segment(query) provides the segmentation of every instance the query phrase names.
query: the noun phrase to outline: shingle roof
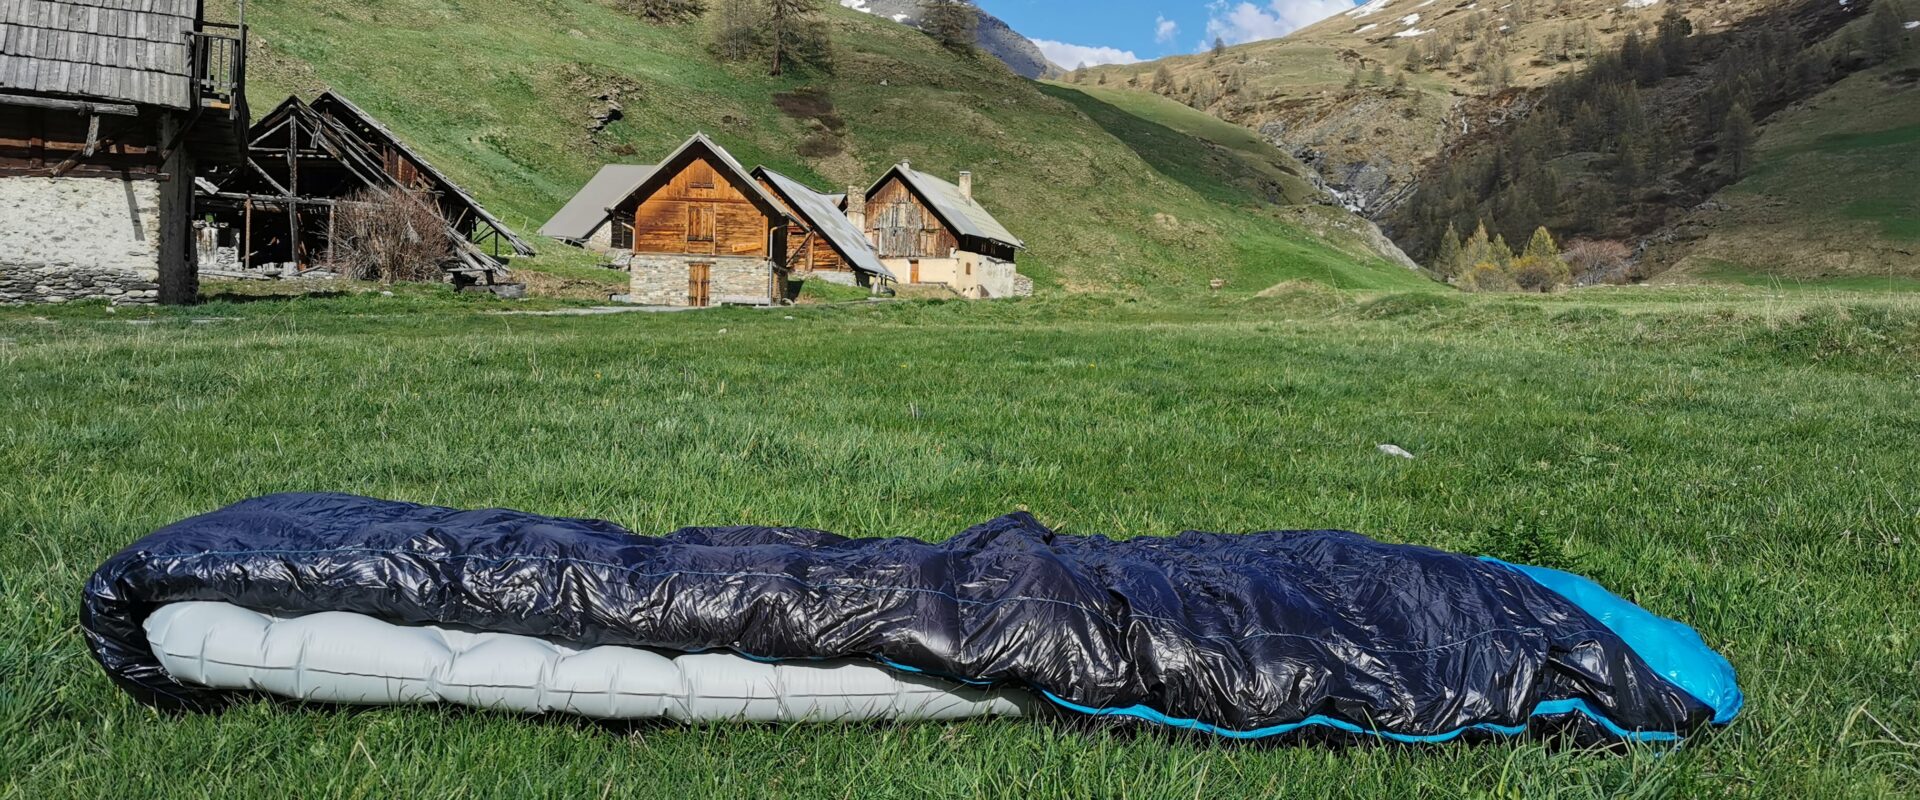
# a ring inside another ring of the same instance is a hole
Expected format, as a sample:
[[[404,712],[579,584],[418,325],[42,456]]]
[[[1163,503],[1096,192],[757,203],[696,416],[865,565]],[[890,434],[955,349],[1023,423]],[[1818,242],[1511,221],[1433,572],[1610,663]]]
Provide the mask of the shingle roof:
[[[197,28],[201,0],[0,0],[0,89],[144,104],[180,109],[190,108],[192,100],[189,32]]]
[[[655,165],[607,164],[567,202],[539,231],[544,236],[571,241],[585,241],[608,219],[608,210],[621,202],[650,177],[656,169]]]
[[[898,174],[960,235],[985,239],[1024,249],[1026,244],[1003,226],[979,203],[963,194],[955,185],[932,175],[914,170],[903,162],[889,170],[868,192],[869,196],[892,176]]]
[[[764,175],[774,186],[776,192],[789,201],[789,206],[808,225],[828,240],[832,247],[856,269],[890,279],[896,278],[882,263],[864,232],[839,210],[832,196],[817,192],[803,184],[763,166],[756,169],[755,175]]]

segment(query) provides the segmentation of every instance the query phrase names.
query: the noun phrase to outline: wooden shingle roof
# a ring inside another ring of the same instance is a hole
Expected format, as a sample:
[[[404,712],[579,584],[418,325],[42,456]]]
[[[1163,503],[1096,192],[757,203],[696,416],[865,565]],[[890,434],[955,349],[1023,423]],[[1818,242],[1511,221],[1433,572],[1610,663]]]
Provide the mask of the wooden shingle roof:
[[[197,28],[202,0],[0,0],[0,90],[142,104],[181,109],[189,108],[192,101],[189,33]]]

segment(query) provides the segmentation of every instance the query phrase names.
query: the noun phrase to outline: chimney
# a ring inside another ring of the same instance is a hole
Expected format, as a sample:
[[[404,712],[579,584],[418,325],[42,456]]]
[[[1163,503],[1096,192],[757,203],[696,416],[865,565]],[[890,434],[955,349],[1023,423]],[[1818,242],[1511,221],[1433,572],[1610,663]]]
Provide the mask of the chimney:
[[[972,200],[973,194],[973,174],[969,171],[961,171],[958,175],[958,188],[962,196]]]
[[[846,215],[855,227],[865,230],[866,225],[866,200],[863,188],[853,185],[849,185],[846,190]]]

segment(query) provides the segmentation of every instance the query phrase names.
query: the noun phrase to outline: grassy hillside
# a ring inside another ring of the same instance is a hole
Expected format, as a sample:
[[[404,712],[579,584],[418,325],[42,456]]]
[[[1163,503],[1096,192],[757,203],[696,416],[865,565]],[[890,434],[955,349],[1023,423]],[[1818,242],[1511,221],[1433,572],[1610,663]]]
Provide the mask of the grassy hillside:
[[[407,296],[212,304],[190,309],[0,309],[0,742],[0,797],[975,797],[1911,798],[1920,771],[1920,537],[1913,448],[1920,309],[1913,301],[1716,289],[1597,289],[1543,298],[1396,294],[1372,299],[1305,286],[1217,307],[1073,297],[1018,303],[907,303],[588,317],[500,316],[499,304]],[[114,689],[88,655],[75,624],[75,592],[98,562],[157,526],[255,494],[292,489],[353,491],[408,500],[611,518],[649,535],[689,524],[796,524],[855,534],[939,538],[1021,505],[1067,531],[1125,536],[1336,525],[1384,538],[1579,570],[1658,613],[1683,619],[1732,659],[1750,702],[1732,728],[1672,748],[1585,750],[1532,739],[1427,747],[1234,746],[1180,737],[1083,732],[1044,719],[881,725],[612,726],[447,708],[345,709],[260,702],[215,715],[154,715]],[[1377,453],[1380,442],[1410,449],[1412,462]]]
[[[1670,279],[1810,282],[1821,285],[1920,288],[1920,45],[1899,60],[1849,76],[1822,93],[1770,118],[1759,139],[1757,165],[1748,177],[1716,194],[1713,205],[1691,217],[1683,228],[1700,237],[1679,250]]]
[[[1249,291],[1298,276],[1359,288],[1418,287],[1423,279],[1364,252],[1357,240],[1332,242],[1292,224],[1262,194],[1208,169],[1170,176],[1122,139],[1147,120],[1095,123],[1070,103],[1014,76],[991,58],[958,59],[906,27],[832,5],[828,13],[839,65],[835,75],[768,78],[759,66],[721,66],[705,51],[706,24],[653,28],[590,0],[387,0],[353,3],[263,0],[248,6],[254,30],[251,92],[257,106],[269,108],[275,95],[335,88],[386,121],[524,233],[535,228],[603,163],[655,161],[695,130],[705,130],[748,164],[764,164],[827,188],[866,183],[902,157],[938,174],[974,170],[981,201],[1033,246],[1021,264],[1045,288],[1092,291],[1202,292],[1212,277]],[[620,104],[625,116],[596,135],[586,127],[607,96]],[[1155,148],[1174,153],[1205,148],[1186,135],[1155,138]]]

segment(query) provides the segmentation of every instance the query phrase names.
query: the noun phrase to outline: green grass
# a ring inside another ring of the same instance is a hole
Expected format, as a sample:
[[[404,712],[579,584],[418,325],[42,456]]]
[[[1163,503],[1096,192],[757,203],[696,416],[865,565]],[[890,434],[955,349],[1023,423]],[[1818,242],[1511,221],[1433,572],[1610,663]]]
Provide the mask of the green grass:
[[[0,311],[0,796],[21,798],[182,796],[1089,797],[1913,797],[1920,776],[1920,476],[1915,465],[1920,309],[1911,299],[1712,288],[1591,290],[1547,297],[1359,296],[1304,283],[1258,298],[1181,305],[1079,297],[992,303],[892,303],[596,317],[499,315],[522,306],[425,291],[108,312],[100,306]],[[351,710],[254,703],[217,716],[152,714],[112,688],[87,654],[74,620],[80,582],[101,560],[157,526],[252,495],[283,490],[348,491],[417,501],[611,518],[647,534],[691,524],[783,523],[864,535],[943,536],[1021,506],[1066,531],[1124,536],[1334,525],[1397,541],[1571,564],[1634,601],[1695,626],[1738,667],[1750,706],[1736,724],[1674,750],[1582,751],[1529,740],[1443,747],[1247,747],[1170,736],[1091,732],[1020,720],[925,724],[605,728],[576,721],[432,708]],[[1418,455],[1410,462],[1374,452],[1388,441]]]
[[[287,93],[337,89],[383,120],[521,232],[531,234],[605,162],[651,163],[696,131],[707,131],[748,165],[763,164],[827,190],[867,184],[901,158],[941,175],[972,169],[981,201],[1032,246],[1019,260],[1042,290],[1202,295],[1210,278],[1270,271],[1273,262],[1305,260],[1312,272],[1334,271],[1349,284],[1413,285],[1416,276],[1346,242],[1329,243],[1296,228],[1267,205],[1268,194],[1242,180],[1250,156],[1215,161],[1174,177],[1155,165],[1210,146],[1178,132],[1148,144],[1123,140],[1070,103],[985,58],[957,58],[914,30],[829,3],[826,17],[836,48],[836,73],[768,78],[763,65],[720,65],[706,50],[707,22],[675,27],[648,26],[593,0],[384,0],[362,3],[261,0],[249,5],[251,96],[262,112]],[[822,92],[833,104],[832,120],[784,113],[773,95],[800,89]],[[596,136],[586,126],[607,92],[617,94],[625,116]],[[807,140],[835,142],[844,152],[812,159],[797,154]],[[547,256],[519,266],[547,270]]]

